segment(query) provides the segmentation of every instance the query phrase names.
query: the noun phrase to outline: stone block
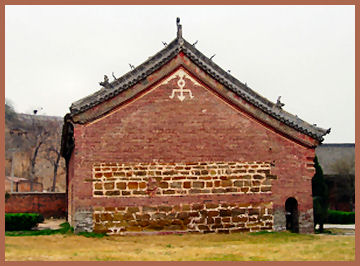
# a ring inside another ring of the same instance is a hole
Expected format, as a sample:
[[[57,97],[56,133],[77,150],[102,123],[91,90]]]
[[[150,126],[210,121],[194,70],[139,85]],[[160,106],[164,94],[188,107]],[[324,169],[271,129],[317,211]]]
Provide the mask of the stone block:
[[[138,189],[138,182],[129,182],[127,187],[129,188],[127,189],[132,189],[133,190]]]
[[[105,195],[110,196],[116,196],[120,195],[120,191],[107,191],[106,190]]]
[[[119,189],[123,190],[126,189],[126,182],[117,182],[116,184],[116,188]]]
[[[114,189],[115,185],[114,182],[108,182],[104,183],[104,187],[107,191],[108,190]]]

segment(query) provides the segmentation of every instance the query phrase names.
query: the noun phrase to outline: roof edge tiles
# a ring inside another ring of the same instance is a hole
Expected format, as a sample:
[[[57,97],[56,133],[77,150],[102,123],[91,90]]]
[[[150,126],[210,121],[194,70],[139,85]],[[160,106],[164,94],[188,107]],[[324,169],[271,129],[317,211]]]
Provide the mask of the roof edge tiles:
[[[288,126],[297,130],[321,142],[323,141],[323,136],[330,133],[330,129],[324,129],[310,124],[276,106],[276,104],[258,94],[245,84],[241,82],[220,67],[204,55],[192,45],[185,40],[182,36],[181,25],[178,25],[178,33],[175,39],[156,54],[134,69],[130,71],[121,77],[109,83],[108,87],[103,87],[98,91],[73,103],[70,108],[70,117],[82,113],[103,102],[113,97],[128,89],[154,72],[159,69],[178,54],[182,52],[194,63],[214,79],[243,99],[249,102],[269,115]]]

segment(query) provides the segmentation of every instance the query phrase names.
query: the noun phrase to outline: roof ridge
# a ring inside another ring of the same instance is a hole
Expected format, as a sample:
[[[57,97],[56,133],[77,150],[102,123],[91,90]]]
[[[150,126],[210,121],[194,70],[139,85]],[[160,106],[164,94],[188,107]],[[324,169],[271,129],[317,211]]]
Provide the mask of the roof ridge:
[[[329,133],[331,129],[325,129],[315,126],[284,110],[276,107],[276,104],[259,94],[227,72],[225,71],[215,63],[204,55],[192,45],[185,40],[185,49],[184,51],[190,58],[196,64],[203,68],[208,74],[231,90],[238,95],[261,109],[265,112],[281,121],[286,124],[318,139],[321,141],[323,140],[322,136]],[[198,61],[202,59],[205,60],[207,64],[215,68],[212,70],[207,67],[204,68],[203,64]],[[319,134],[322,134],[320,140],[318,137]],[[191,52],[197,53],[192,56]],[[300,122],[301,126],[297,126]]]
[[[227,72],[206,56],[182,37],[182,32],[181,25],[177,22],[178,30],[177,37],[162,49],[132,70],[123,75],[110,83],[108,88],[103,87],[98,91],[83,98],[73,103],[70,108],[71,116],[85,111],[100,103],[113,97],[126,90],[141,80],[145,78],[157,70],[177,55],[181,50],[191,60],[208,74],[227,88],[239,96],[257,107],[269,115],[289,126],[320,141],[323,141],[323,136],[329,133],[331,129],[324,129],[311,124],[276,106],[276,104],[259,94]]]

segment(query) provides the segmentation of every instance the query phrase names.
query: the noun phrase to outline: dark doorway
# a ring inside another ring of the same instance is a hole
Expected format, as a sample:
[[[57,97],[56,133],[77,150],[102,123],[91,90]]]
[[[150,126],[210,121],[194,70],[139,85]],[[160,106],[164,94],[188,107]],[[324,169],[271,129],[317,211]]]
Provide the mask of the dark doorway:
[[[292,197],[291,197],[287,199],[285,203],[286,219],[286,230],[289,230],[294,233],[298,233],[299,231],[298,211],[298,204],[296,199]]]

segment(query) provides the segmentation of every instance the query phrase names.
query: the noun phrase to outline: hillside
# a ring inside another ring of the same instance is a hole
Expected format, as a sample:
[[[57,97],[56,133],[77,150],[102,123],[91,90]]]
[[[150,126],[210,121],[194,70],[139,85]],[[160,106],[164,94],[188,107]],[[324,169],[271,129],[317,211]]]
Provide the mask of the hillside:
[[[63,117],[24,114],[16,113],[11,106],[5,105],[5,175],[10,177],[12,162],[13,168],[14,176],[24,178],[38,182],[43,184],[43,190],[52,191],[54,175],[54,170],[57,164],[57,169],[55,169],[56,182],[54,191],[63,192],[66,190],[65,170],[65,162],[63,158],[59,157],[60,147],[61,133],[63,121]]]

